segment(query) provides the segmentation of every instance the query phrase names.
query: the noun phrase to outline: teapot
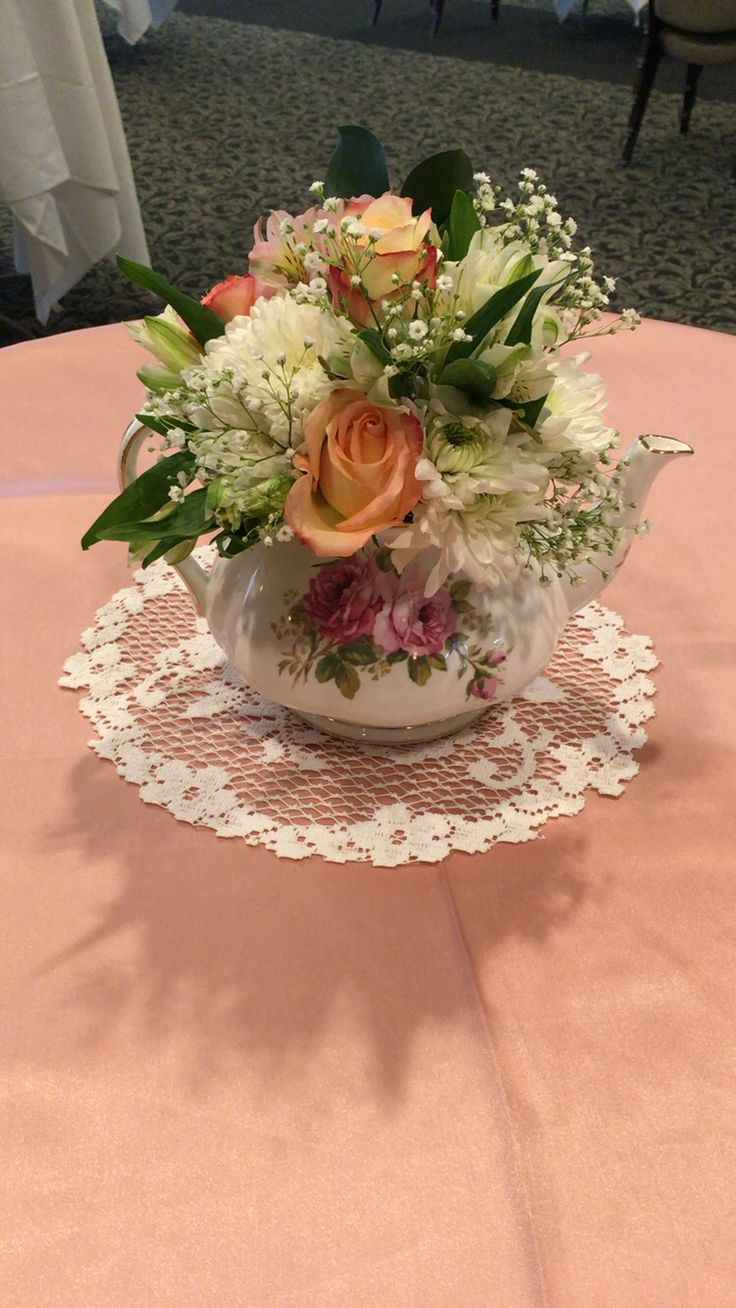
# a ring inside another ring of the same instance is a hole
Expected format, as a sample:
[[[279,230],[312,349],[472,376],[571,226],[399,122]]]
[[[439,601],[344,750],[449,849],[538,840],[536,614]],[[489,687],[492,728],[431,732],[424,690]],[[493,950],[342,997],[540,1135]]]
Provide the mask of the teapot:
[[[537,566],[489,588],[457,575],[429,599],[425,594],[426,569],[412,565],[399,575],[384,544],[376,540],[347,559],[321,560],[296,540],[257,545],[230,559],[217,558],[208,574],[192,556],[172,564],[191,595],[197,615],[205,619],[214,638],[238,674],[253,689],[323,731],[348,740],[382,744],[423,742],[448,735],[476,721],[494,705],[520,695],[545,667],[569,618],[599,595],[624,562],[650,488],[659,471],[673,459],[694,452],[685,442],[659,435],[641,435],[624,456],[622,532],[618,552],[593,558],[579,567],[576,584],[555,575],[545,584]],[[151,433],[136,420],[126,430],[119,453],[118,476],[123,488],[136,478],[137,452]]]

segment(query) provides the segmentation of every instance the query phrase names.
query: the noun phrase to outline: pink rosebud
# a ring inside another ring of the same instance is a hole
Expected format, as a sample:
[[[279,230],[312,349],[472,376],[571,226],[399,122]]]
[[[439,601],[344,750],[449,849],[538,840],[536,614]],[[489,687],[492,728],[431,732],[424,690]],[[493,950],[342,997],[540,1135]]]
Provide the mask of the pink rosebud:
[[[471,694],[476,697],[485,700],[491,700],[495,694],[498,687],[498,681],[492,677],[490,678],[482,678],[481,680],[473,682],[471,688]]]
[[[202,298],[202,304],[227,323],[237,316],[248,316],[256,300],[262,297],[266,298],[274,293],[272,288],[263,286],[255,276],[251,273],[243,275],[231,275],[218,283]]]

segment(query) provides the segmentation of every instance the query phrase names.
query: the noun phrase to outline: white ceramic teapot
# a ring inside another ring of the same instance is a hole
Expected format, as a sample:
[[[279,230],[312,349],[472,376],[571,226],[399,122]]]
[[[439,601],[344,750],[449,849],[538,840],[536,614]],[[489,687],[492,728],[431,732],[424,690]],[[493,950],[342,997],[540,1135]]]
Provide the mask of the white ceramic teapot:
[[[351,740],[379,743],[427,741],[454,732],[473,721],[494,703],[518,696],[545,667],[569,618],[603,590],[609,577],[622,566],[651,484],[662,467],[676,457],[693,452],[690,446],[669,437],[647,435],[637,438],[625,457],[623,534],[617,555],[604,555],[578,568],[580,579],[575,587],[555,577],[543,586],[536,571],[491,588],[474,585],[461,577],[451,578],[431,600],[424,597],[425,570],[413,566],[399,576],[386,549],[373,543],[347,559],[321,560],[297,541],[256,546],[229,560],[216,559],[209,576],[191,556],[173,565],[192,595],[197,613],[206,619],[214,637],[245,682],[268,699],[286,707],[320,729]],[[119,455],[119,478],[122,487],[135,480],[137,453],[151,432],[134,421],[125,432]]]

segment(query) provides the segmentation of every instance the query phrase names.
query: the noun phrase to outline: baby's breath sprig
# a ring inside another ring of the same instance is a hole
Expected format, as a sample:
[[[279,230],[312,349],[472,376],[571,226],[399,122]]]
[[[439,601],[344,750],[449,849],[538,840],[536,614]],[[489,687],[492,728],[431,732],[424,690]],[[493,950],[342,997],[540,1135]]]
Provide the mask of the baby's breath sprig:
[[[500,188],[493,185],[485,172],[474,175],[476,189],[474,205],[482,225],[487,226],[494,213],[500,218],[500,229],[504,243],[521,242],[532,254],[568,265],[569,274],[554,298],[555,305],[567,313],[569,339],[578,339],[584,336],[610,334],[622,328],[633,328],[640,321],[635,310],[627,309],[612,323],[591,333],[585,329],[597,322],[608,309],[616,286],[615,279],[605,276],[599,281],[595,275],[592,253],[589,245],[575,251],[572,241],[577,232],[577,224],[573,217],[563,217],[560,212],[557,197],[551,193],[533,168],[523,168],[517,185],[518,197],[499,200]]]

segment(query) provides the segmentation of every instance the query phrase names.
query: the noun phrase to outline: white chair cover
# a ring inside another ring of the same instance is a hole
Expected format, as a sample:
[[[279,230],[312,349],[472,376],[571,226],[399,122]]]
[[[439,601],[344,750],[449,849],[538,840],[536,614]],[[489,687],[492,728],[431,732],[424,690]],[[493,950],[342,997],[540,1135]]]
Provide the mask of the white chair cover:
[[[162,24],[176,6],[179,0],[103,0],[106,4],[118,14],[117,31],[129,44],[136,44],[150,27],[156,28]]]
[[[114,251],[146,263],[149,258],[123,126],[92,0],[1,0],[3,38],[0,47],[0,196],[13,210],[16,268],[32,277],[37,317],[45,324],[52,306],[97,262]]]

